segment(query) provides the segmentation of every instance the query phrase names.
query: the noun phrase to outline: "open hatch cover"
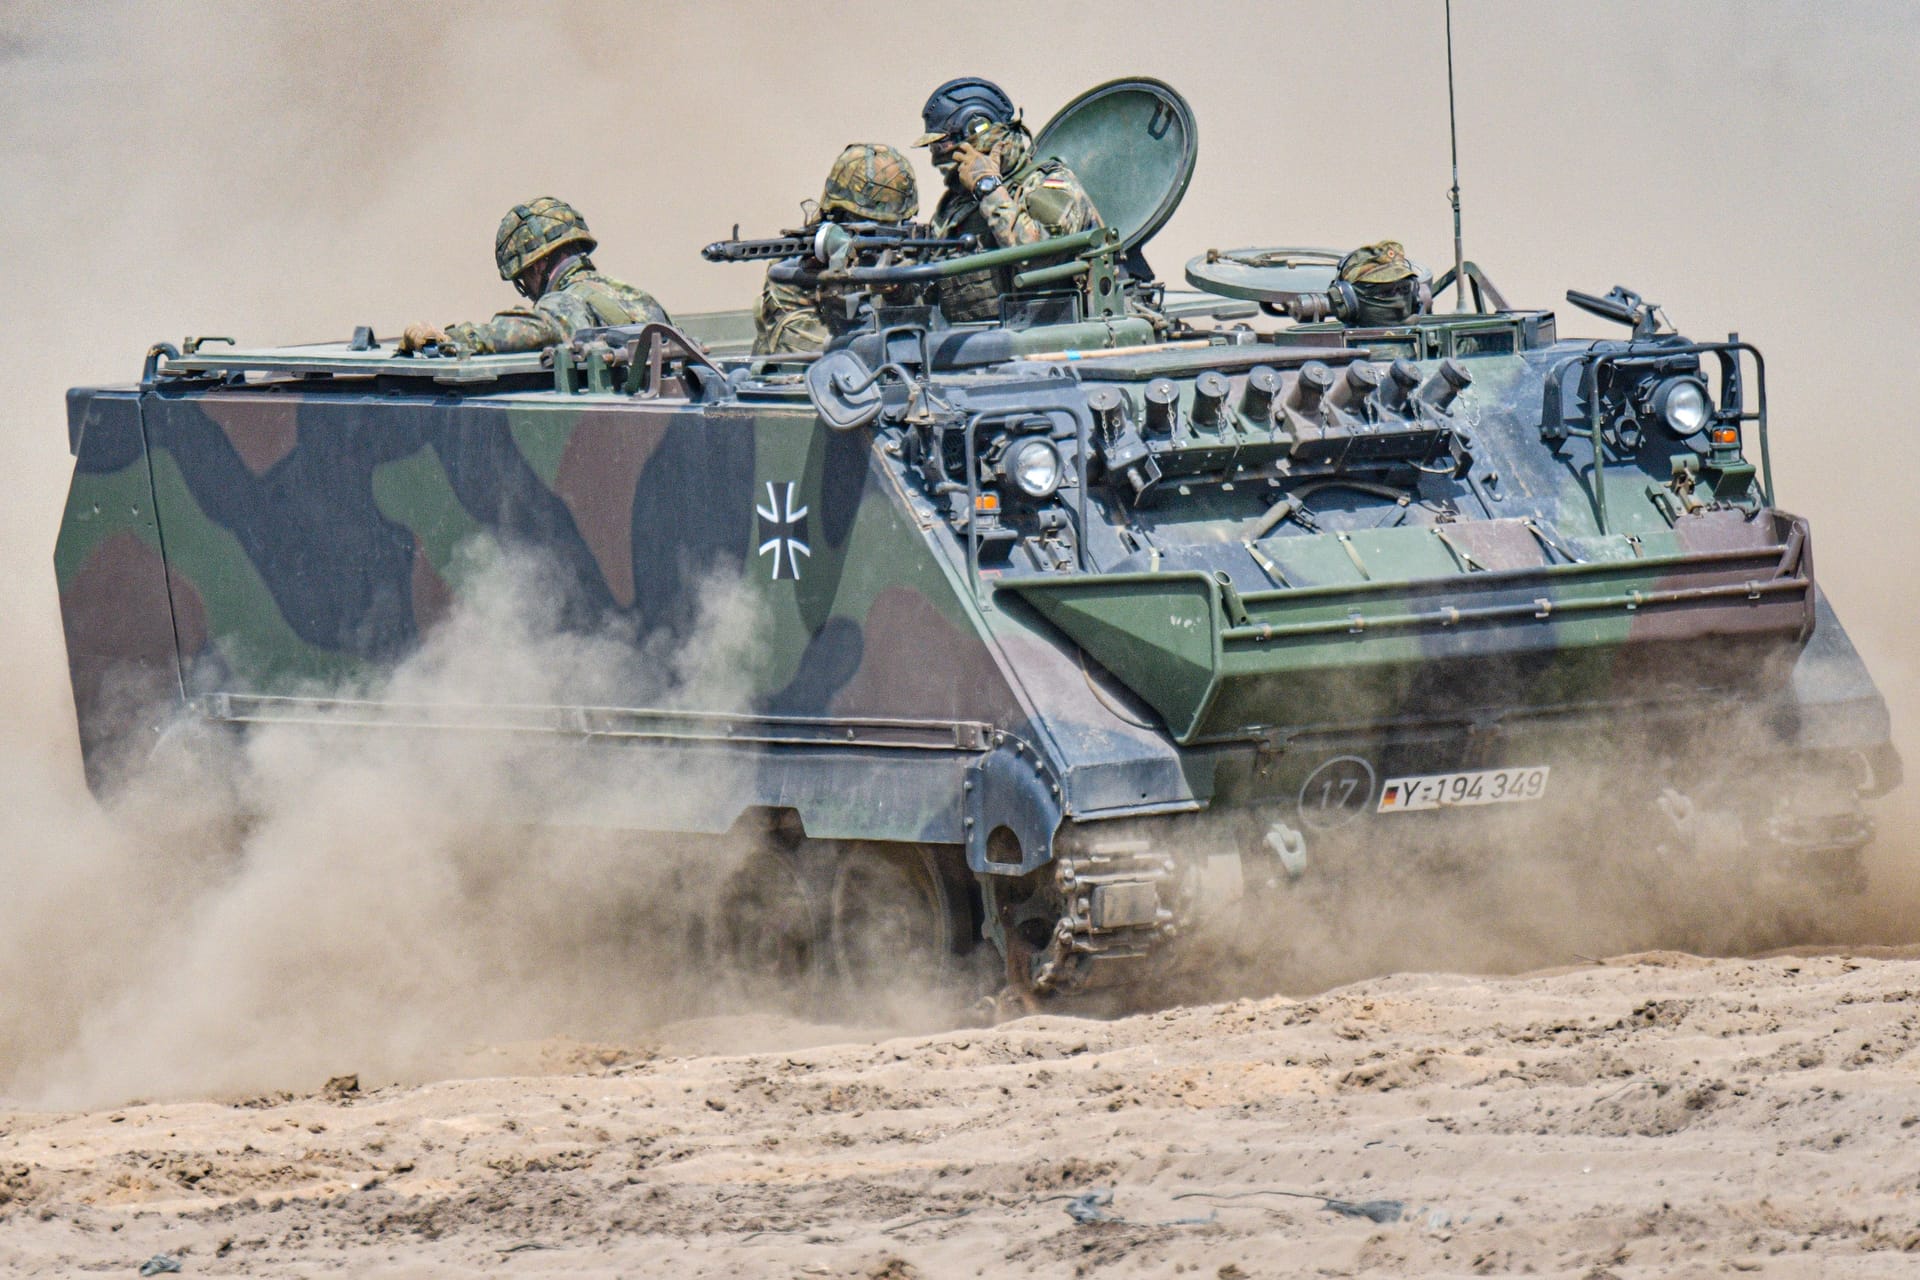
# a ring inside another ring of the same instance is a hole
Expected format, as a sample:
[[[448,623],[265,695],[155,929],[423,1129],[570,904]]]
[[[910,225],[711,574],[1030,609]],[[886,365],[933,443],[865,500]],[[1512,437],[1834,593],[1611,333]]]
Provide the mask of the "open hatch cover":
[[[1192,111],[1184,99],[1168,85],[1152,78],[1134,77],[1110,81],[1086,91],[1061,108],[1036,136],[1035,155],[1060,159],[1074,172],[1108,225],[1120,231],[1122,253],[1140,247],[1169,220],[1187,190],[1197,158],[1197,131]]]
[[[1186,279],[1194,287],[1216,295],[1280,306],[1303,295],[1325,293],[1334,283],[1343,254],[1340,250],[1298,247],[1272,247],[1211,250],[1188,261],[1185,271]]]

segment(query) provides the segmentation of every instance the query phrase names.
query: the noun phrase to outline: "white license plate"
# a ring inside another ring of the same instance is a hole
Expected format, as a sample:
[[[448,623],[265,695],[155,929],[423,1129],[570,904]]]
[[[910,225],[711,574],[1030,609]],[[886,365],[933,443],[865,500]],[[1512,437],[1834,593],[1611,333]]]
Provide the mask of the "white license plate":
[[[1388,813],[1539,800],[1545,795],[1550,767],[1536,766],[1389,778],[1383,786],[1377,812]]]

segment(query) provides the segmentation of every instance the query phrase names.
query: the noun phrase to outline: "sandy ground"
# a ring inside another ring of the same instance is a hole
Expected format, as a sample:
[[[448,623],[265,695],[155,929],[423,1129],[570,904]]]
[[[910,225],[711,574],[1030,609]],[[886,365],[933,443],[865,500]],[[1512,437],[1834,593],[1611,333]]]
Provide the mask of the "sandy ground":
[[[179,1260],[183,1274],[416,1276],[467,1273],[657,1276],[1300,1275],[1824,1276],[1913,1275],[1920,1261],[1920,951],[1877,951],[1712,961],[1663,952],[1512,979],[1402,974],[1299,1000],[1272,998],[1093,1022],[1048,1016],[903,1040],[741,1018],[680,1024],[639,1045],[535,1045],[490,1051],[510,1075],[358,1090],[342,1080],[313,1094],[57,1114],[0,1111],[0,1269],[10,1274],[132,1273],[156,1253]],[[750,1042],[813,1046],[743,1054],[724,1050]]]

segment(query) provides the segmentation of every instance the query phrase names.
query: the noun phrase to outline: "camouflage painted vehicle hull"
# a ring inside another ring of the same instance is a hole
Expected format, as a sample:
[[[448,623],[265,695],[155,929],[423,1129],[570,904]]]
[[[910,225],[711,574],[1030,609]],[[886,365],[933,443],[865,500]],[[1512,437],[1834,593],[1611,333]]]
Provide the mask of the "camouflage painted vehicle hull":
[[[1278,885],[1380,841],[1472,843],[1472,815],[1555,794],[1584,824],[1596,806],[1652,839],[1681,839],[1695,811],[1733,812],[1754,857],[1848,854],[1867,838],[1859,799],[1898,780],[1884,705],[1814,580],[1807,524],[1772,507],[1756,470],[1723,448],[1695,471],[1668,465],[1671,442],[1557,429],[1555,384],[1593,363],[1605,344],[1554,343],[1549,316],[1429,319],[1414,331],[1142,344],[1106,325],[1115,354],[1075,350],[1085,326],[1033,331],[1017,353],[997,330],[947,331],[949,346],[887,387],[869,425],[841,431],[806,362],[709,361],[670,329],[585,335],[558,358],[486,357],[434,364],[339,348],[156,355],[140,387],[74,391],[68,403],[76,470],[56,557],[82,742],[96,784],[181,717],[233,724],[324,722],[348,708],[360,727],[418,727],[418,710],[361,699],[459,599],[461,549],[480,541],[536,550],[564,590],[560,626],[681,635],[716,575],[746,591],[758,641],[745,695],[726,706],[659,706],[651,689],[586,689],[543,706],[466,707],[462,727],[551,734],[555,747],[632,763],[728,761],[741,785],[670,807],[638,794],[598,820],[700,833],[762,830],[811,905],[777,927],[838,955],[859,950],[858,922],[831,906],[856,890],[898,894],[915,937],[946,958],[990,942],[1018,989],[1054,993],[1151,980],[1166,943],[1202,917],[1224,866],[1237,894]],[[1024,498],[980,459],[1043,436],[1065,464],[1053,493]],[[1422,400],[1451,351],[1473,388],[1447,404]],[[1361,398],[1399,354],[1422,391]],[[1348,378],[1323,403],[1303,387],[1319,368]],[[871,334],[836,358],[878,367]]]
[[[1560,342],[1552,313],[1511,309],[1472,262],[1434,282],[1477,308],[1374,328],[1328,250],[1212,250],[1185,269],[1200,294],[1180,297],[1150,279],[1140,250],[1177,207],[1198,156],[1193,112],[1167,84],[1127,78],[1082,93],[1037,134],[1036,146],[1076,174],[1107,225],[1053,240],[980,251],[853,227],[708,248],[722,262],[778,256],[767,279],[834,302],[837,336],[823,355],[750,358],[747,315],[584,332],[544,355],[402,358],[372,343],[256,351],[155,348],[138,388],[73,391],[68,405],[76,472],[56,556],[82,741],[96,786],[179,722],[529,735],[611,780],[589,820],[618,827],[755,835],[764,846],[722,912],[748,959],[815,970],[916,945],[937,968],[987,942],[1022,997],[1153,982],[1176,937],[1301,875],[1335,875],[1387,847],[1477,854],[1516,831],[1579,865],[1608,857],[1594,830],[1666,853],[1718,839],[1738,866],[1844,864],[1869,834],[1861,800],[1899,780],[1884,704],[1814,579],[1809,528],[1772,500],[1763,363],[1746,343],[1687,343],[1627,291],[1568,301],[1633,330],[1626,342]],[[536,557],[557,632],[622,636],[634,659],[609,674],[563,668],[534,700],[473,688],[460,706],[414,706],[385,679],[475,587],[463,564],[488,545]],[[649,663],[704,642],[696,619],[717,582],[753,641],[724,690],[664,688]],[[950,324],[938,307],[942,282],[987,271],[1006,288],[997,322]],[[728,787],[659,785],[688,776],[729,778]]]

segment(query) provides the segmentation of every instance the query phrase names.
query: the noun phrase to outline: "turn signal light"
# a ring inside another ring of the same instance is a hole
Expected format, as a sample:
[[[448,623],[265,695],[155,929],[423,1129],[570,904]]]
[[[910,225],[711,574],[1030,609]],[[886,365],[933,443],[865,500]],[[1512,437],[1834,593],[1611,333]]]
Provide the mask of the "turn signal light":
[[[1715,427],[1710,434],[1711,443],[1715,445],[1738,445],[1740,438],[1738,427]]]
[[[1000,499],[998,493],[984,492],[976,495],[975,504],[976,511],[985,512],[998,512],[1000,505]]]

